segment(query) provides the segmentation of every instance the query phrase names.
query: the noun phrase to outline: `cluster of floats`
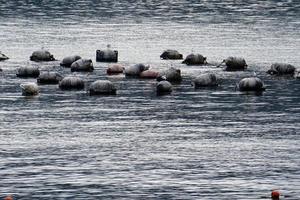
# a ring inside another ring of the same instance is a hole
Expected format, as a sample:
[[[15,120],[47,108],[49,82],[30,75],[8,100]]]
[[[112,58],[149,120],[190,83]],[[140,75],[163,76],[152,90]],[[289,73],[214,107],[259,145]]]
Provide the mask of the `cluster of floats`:
[[[118,60],[118,51],[114,50],[111,50],[109,44],[106,50],[96,50],[96,62],[107,62],[111,63],[107,69],[107,74],[110,75],[123,73],[127,76],[148,79],[157,79],[156,91],[158,95],[167,94],[172,93],[172,83],[182,81],[181,70],[173,67],[162,71],[156,71],[143,64],[136,64],[125,68],[121,64],[117,64]],[[85,85],[85,82],[82,78],[72,75],[64,77],[60,74],[53,71],[41,72],[37,66],[22,66],[17,69],[16,76],[24,78],[37,78],[37,83],[33,82],[27,82],[20,85],[23,96],[32,96],[40,94],[38,84],[58,84],[60,89],[65,90],[77,90],[84,89]],[[71,69],[71,72],[77,72],[84,71],[88,72],[94,70],[93,64],[91,59],[82,58],[77,55],[65,57],[61,62],[60,65]],[[113,95],[118,91],[116,87],[110,80],[97,80],[89,85],[89,95]],[[265,87],[263,81],[255,75],[241,79],[237,85],[237,90],[249,92],[249,91],[260,92],[264,91]],[[273,63],[267,73],[274,75],[289,75],[300,79],[300,70],[297,70],[294,66],[284,63]],[[218,77],[213,73],[205,73],[193,78],[192,83],[195,88],[208,87],[215,87],[219,85]],[[229,57],[223,60],[217,67],[223,67],[225,71],[241,71],[246,69],[247,65],[244,58],[234,57]],[[41,49],[32,53],[29,60],[38,62],[55,61],[54,56],[47,50]],[[187,65],[207,65],[206,57],[200,54],[190,54],[181,62]],[[177,60],[183,59],[183,55],[176,50],[166,50],[160,55],[160,59]],[[10,59],[0,52],[0,61]],[[2,70],[0,67],[0,73]]]

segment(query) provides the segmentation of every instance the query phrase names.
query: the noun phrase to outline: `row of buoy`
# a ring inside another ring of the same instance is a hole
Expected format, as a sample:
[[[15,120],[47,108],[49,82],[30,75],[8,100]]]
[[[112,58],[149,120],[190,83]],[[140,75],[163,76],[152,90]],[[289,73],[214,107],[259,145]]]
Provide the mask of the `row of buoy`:
[[[64,58],[60,64],[65,67],[70,67],[72,71],[92,71],[93,69],[92,63],[90,59],[84,59],[77,55],[73,56],[69,56]],[[230,57],[222,61],[223,62],[218,66],[219,68],[224,62],[226,65],[225,71],[235,71],[242,70],[246,69],[247,65],[243,58],[234,57]],[[96,50],[96,62],[118,62],[118,51],[108,48],[105,50]],[[47,50],[42,49],[40,50],[34,51],[30,57],[31,61],[41,62],[50,61],[55,61],[54,56]],[[189,65],[203,65],[208,64],[205,57],[200,54],[195,54],[191,53],[185,58],[182,63]],[[160,58],[163,59],[175,60],[176,59],[183,59],[183,56],[176,50],[166,50],[161,54]],[[3,54],[0,54],[0,60],[5,60],[9,58]]]
[[[91,59],[84,59],[77,55],[74,56],[69,56],[64,58],[60,64],[62,66],[71,68],[71,71],[90,71],[94,70]],[[239,71],[244,70],[248,67],[244,58],[236,57],[228,57],[221,62],[217,67],[221,67],[224,63],[225,65],[224,71]],[[118,51],[114,50],[111,50],[109,44],[107,50],[96,50],[96,62],[118,62]],[[271,69],[266,72],[272,74],[280,74],[278,75],[286,74],[290,74],[299,73],[293,65],[282,63],[276,63],[271,66]],[[34,51],[30,57],[30,60],[38,62],[41,61],[54,61],[55,59],[53,55],[47,50],[42,49],[40,50]],[[187,56],[182,63],[189,65],[203,65],[208,64],[205,57],[200,54],[194,54],[192,53]],[[176,50],[169,50],[164,51],[160,56],[161,59],[167,59],[171,60],[176,59],[183,59],[183,55]],[[0,52],[0,61],[3,60],[9,59],[8,57]],[[110,72],[114,74],[114,71]]]
[[[116,88],[114,84],[111,81],[107,80],[97,80],[90,85],[89,89],[90,95],[112,95],[116,94]],[[78,77],[74,76],[68,76],[64,78],[59,82],[59,88],[62,90],[77,90],[84,89],[85,85],[85,84],[84,80]],[[20,84],[21,90],[22,88],[22,94],[25,96],[34,96],[39,94],[39,88],[37,84],[32,82],[27,82],[29,83],[24,83]]]
[[[59,88],[63,90],[84,89],[85,85],[84,80],[78,77],[74,76],[68,76],[63,78],[59,73],[55,72],[44,72],[39,75],[37,79],[37,83],[42,84],[59,84]],[[158,94],[166,94],[172,92],[172,86],[171,82],[180,82],[182,79],[180,70],[172,67],[171,68],[162,72],[158,72],[158,74],[150,77],[154,78],[158,81],[156,89]],[[108,81],[96,81],[91,84],[89,90],[91,95],[108,94],[116,94],[116,88],[112,82]],[[208,87],[215,87],[219,85],[218,79],[216,75],[212,73],[207,73],[198,76],[192,80],[192,84],[195,88]],[[265,90],[263,82],[259,78],[255,77],[248,78],[244,78],[239,82],[238,87],[240,91],[261,91]],[[27,84],[22,84],[21,88],[23,89],[23,95],[34,95],[38,94],[38,87],[36,83],[25,83]],[[138,64],[132,67],[136,68],[136,66],[143,66],[143,64]],[[145,69],[141,74],[145,72],[150,71]],[[150,78],[148,75],[147,78]],[[129,75],[132,76],[132,74]]]
[[[66,67],[70,67],[72,72],[75,71],[94,71],[93,65],[91,59],[84,59],[77,55],[74,56],[69,56],[64,58],[60,64],[62,66]],[[224,63],[225,65],[224,71],[240,71],[244,70],[248,67],[244,58],[236,57],[228,57],[221,62],[217,67],[221,67]],[[270,74],[287,75],[294,75],[298,77],[300,72],[292,65],[284,63],[276,63],[271,65],[271,68],[266,72]],[[118,62],[118,51],[115,50],[111,50],[109,44],[107,50],[96,50],[96,62]],[[30,60],[38,62],[41,61],[54,61],[55,59],[53,55],[47,50],[42,49],[40,50],[34,51],[30,57]],[[205,57],[200,54],[196,54],[192,53],[185,58],[182,63],[189,65],[204,65],[208,64]],[[167,59],[171,60],[178,59],[183,59],[183,55],[176,50],[169,50],[164,51],[160,56],[161,59]],[[123,70],[121,67],[114,67],[116,68],[110,69],[109,73],[118,73]],[[7,56],[0,52],[0,61],[4,60],[9,59]]]
[[[172,86],[171,82],[180,82],[182,79],[180,70],[173,67],[159,72],[150,69],[150,67],[143,64],[136,64],[125,68],[119,64],[112,64],[108,66],[107,73],[109,75],[113,74],[124,73],[128,77],[136,77],[148,79],[155,79],[158,81],[156,89],[158,94],[170,93],[172,90]],[[63,76],[56,72],[46,72],[40,73],[38,66],[22,66],[17,69],[17,77],[28,77],[37,78],[37,83],[42,84],[59,84],[59,88],[63,90],[74,89],[83,89],[85,85],[84,80],[75,76],[68,76],[64,78]],[[90,71],[94,70],[93,64],[91,59],[85,59],[77,55],[65,57],[59,65],[71,68],[71,72]],[[253,77],[244,78],[237,84],[237,88],[241,91],[254,91],[259,92],[265,90],[265,87],[263,81],[257,77],[253,76]],[[109,81],[96,81],[91,84],[89,90],[91,95],[100,94],[116,94],[116,87]],[[218,77],[212,73],[207,73],[198,76],[192,80],[192,83],[195,88],[206,87],[214,87],[219,85]],[[223,60],[217,67],[219,67],[225,64],[225,71],[236,71],[246,69],[247,65],[245,59],[236,57],[229,57]],[[289,74],[296,74],[299,78],[299,73],[293,65],[276,63],[271,65],[271,69],[267,71],[267,73],[280,75]],[[96,61],[114,62],[117,61],[118,53],[117,51],[113,51],[108,48],[107,50],[96,50]],[[55,60],[53,55],[47,50],[41,49],[32,53],[29,60],[38,61],[51,61]],[[182,63],[189,65],[200,65],[207,64],[206,58],[200,54],[189,54]],[[38,85],[35,83],[25,83],[21,85],[23,95],[34,95],[38,94]],[[184,57],[177,50],[166,50],[159,56],[163,59],[181,59]],[[1,53],[2,58],[3,57],[9,58]]]

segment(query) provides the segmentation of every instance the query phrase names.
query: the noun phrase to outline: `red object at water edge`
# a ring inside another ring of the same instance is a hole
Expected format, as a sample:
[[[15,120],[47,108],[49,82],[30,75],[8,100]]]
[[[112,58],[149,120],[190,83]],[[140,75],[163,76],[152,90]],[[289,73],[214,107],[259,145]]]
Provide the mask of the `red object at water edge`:
[[[274,190],[273,192],[272,190],[271,196],[273,200],[279,200],[280,193],[279,192],[279,191]]]
[[[8,195],[10,196],[7,196],[3,199],[6,200],[13,200],[12,196]]]

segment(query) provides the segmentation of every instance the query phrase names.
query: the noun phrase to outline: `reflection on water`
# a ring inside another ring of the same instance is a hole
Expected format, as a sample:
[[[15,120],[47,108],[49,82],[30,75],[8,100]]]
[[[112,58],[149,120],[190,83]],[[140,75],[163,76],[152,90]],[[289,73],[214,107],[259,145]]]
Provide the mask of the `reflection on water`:
[[[0,63],[3,71],[0,75],[0,194],[13,194],[19,199],[35,198],[40,199],[98,199],[102,198],[133,199],[269,199],[271,189],[279,189],[284,195],[284,199],[298,199],[300,190],[299,177],[300,158],[299,153],[299,90],[300,82],[291,78],[270,77],[265,72],[273,62],[287,62],[300,67],[299,1],[149,1],[8,1],[0,4],[0,50],[11,58]],[[25,65],[38,65],[42,71],[57,71],[65,75],[71,74],[69,69],[59,67],[59,61],[44,63],[29,62],[30,53],[42,46],[50,50],[58,61],[67,55],[77,54],[94,60],[95,71],[91,73],[75,73],[86,80],[87,86],[94,80],[110,79],[118,88],[117,96],[91,97],[85,91],[60,91],[57,85],[42,85],[40,95],[31,99],[21,96],[19,84],[33,79],[16,79],[15,68]],[[183,75],[183,83],[175,85],[171,95],[155,96],[155,80],[128,79],[121,75],[108,77],[105,73],[108,63],[95,63],[95,50],[105,48],[108,43],[119,50],[120,63],[126,66],[141,62],[149,64],[152,68],[160,70],[173,66],[180,68]],[[160,52],[168,48],[175,48],[185,55],[194,52],[198,52],[208,57],[209,63],[218,63],[228,56],[244,56],[250,68],[244,72],[225,72],[214,66],[186,66],[177,61],[164,61],[159,59]],[[261,96],[246,95],[235,90],[235,85],[240,79],[252,75],[254,70],[265,82],[267,89]],[[191,78],[207,71],[214,72],[221,78],[222,85],[215,89],[192,89]]]

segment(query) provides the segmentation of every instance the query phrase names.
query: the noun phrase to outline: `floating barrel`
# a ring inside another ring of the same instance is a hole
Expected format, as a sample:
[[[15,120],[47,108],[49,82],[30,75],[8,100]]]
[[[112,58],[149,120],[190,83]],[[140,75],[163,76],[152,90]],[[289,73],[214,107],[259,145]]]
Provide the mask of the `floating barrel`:
[[[124,67],[120,64],[112,64],[108,66],[107,70],[107,74],[111,75],[112,74],[116,74],[123,73],[124,69]]]
[[[33,61],[54,61],[55,59],[53,55],[48,51],[43,49],[35,51],[34,51],[30,57],[30,60]]]
[[[244,78],[239,82],[238,87],[240,91],[261,91],[265,90],[264,84],[261,79],[260,79],[256,77],[250,77],[248,78]]]
[[[22,66],[24,67],[19,67],[17,70],[17,77],[28,78],[37,78],[40,74],[39,68],[36,66]]]
[[[96,61],[99,62],[118,62],[118,51],[114,50],[106,49],[108,50],[97,50],[96,53]]]
[[[156,91],[158,95],[167,94],[171,93],[172,91],[172,84],[170,82],[166,81],[163,80],[163,81],[158,82],[156,86]]]
[[[37,84],[35,83],[22,83],[24,84],[20,84],[20,86],[22,90],[22,95],[25,96],[31,96],[38,95],[39,93],[39,88]]]
[[[59,82],[59,88],[63,90],[67,90],[78,89],[76,90],[84,89],[84,82],[81,78],[73,76],[68,76],[64,78]]]
[[[207,64],[206,59],[207,58],[200,54],[191,54],[189,55],[188,55],[182,63],[184,64],[191,65],[200,65]]]
[[[40,84],[57,84],[63,79],[62,75],[58,74],[60,73],[54,72],[42,72],[37,79],[37,82]]]
[[[158,81],[165,80],[166,80],[170,82],[180,82],[182,79],[181,74],[181,70],[173,67],[172,67],[168,69],[159,73],[159,76],[157,78]]]
[[[140,64],[136,64],[132,66],[127,67],[125,70],[125,75],[128,76],[132,76],[139,77],[140,73],[144,71],[149,69],[149,66],[145,66],[144,64],[138,63]]]
[[[169,60],[183,59],[183,55],[181,54],[176,50],[167,49],[169,50],[165,50],[160,56],[161,59],[171,59]]]
[[[236,57],[228,57],[227,59],[223,60],[222,64],[223,63],[225,63],[226,67],[225,66],[225,71],[241,71],[246,69],[247,67],[247,66],[246,62],[244,58]]]
[[[194,80],[193,78],[193,83],[195,87],[195,88],[204,87],[213,87],[218,85],[218,80],[215,74],[209,73],[208,74],[204,74],[197,76]]]
[[[72,63],[71,68],[71,72],[78,71],[84,71],[89,72],[94,70],[93,64],[91,59],[80,59]]]
[[[81,59],[81,57],[77,55],[73,55],[75,56],[70,56],[63,58],[63,59],[60,64],[62,66],[67,67],[71,67],[72,63],[80,59]]]
[[[90,85],[89,92],[90,90],[90,95],[115,95],[116,93],[116,88],[112,82],[107,80],[99,80],[94,82]]]
[[[273,64],[272,64],[270,68],[267,72],[268,73],[272,75],[293,75],[295,73],[296,69],[293,65],[284,63],[275,63]]]
[[[159,76],[159,72],[151,70],[146,70],[142,72],[141,72],[139,76],[141,77],[139,78],[148,79],[155,79]]]

